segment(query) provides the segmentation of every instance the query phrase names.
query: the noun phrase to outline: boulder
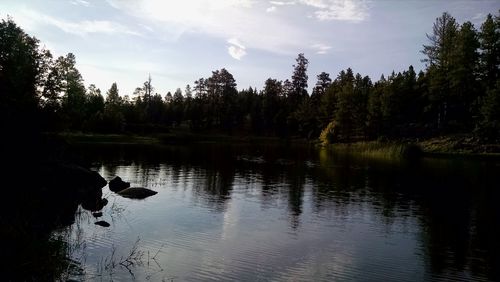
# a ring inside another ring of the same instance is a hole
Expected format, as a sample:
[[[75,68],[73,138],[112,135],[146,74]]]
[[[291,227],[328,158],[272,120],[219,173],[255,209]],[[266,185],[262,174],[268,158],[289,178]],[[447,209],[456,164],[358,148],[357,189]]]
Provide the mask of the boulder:
[[[39,181],[43,187],[50,187],[50,189],[64,190],[68,191],[67,187],[73,187],[72,192],[82,195],[99,190],[107,184],[107,181],[97,172],[74,164],[61,162],[50,162],[43,166],[40,173],[41,177]]]
[[[132,199],[143,199],[153,195],[157,194],[157,192],[146,188],[138,187],[131,187],[118,192],[118,194],[124,197]]]
[[[109,186],[110,190],[114,192],[118,192],[130,187],[130,183],[128,182],[123,181],[119,176],[116,176],[115,178],[110,181],[109,182]]]

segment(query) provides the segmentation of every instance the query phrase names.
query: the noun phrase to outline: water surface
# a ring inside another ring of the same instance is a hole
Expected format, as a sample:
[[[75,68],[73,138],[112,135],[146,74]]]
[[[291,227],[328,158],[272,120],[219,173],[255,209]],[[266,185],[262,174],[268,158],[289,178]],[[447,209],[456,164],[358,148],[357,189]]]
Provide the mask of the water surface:
[[[144,200],[126,199],[104,188],[103,192],[109,203],[103,210],[103,219],[112,225],[108,228],[97,226],[91,212],[81,209],[75,224],[68,228],[72,241],[79,243],[72,253],[73,258],[81,263],[81,271],[74,278],[87,280],[216,281],[429,281],[485,281],[498,279],[500,214],[498,206],[498,176],[500,164],[495,162],[440,159],[425,159],[411,163],[394,160],[378,160],[336,155],[323,149],[303,146],[207,145],[159,147],[115,146],[85,149],[85,155],[107,181],[117,175],[136,186],[147,187],[159,193]],[[135,250],[136,257],[125,260]]]

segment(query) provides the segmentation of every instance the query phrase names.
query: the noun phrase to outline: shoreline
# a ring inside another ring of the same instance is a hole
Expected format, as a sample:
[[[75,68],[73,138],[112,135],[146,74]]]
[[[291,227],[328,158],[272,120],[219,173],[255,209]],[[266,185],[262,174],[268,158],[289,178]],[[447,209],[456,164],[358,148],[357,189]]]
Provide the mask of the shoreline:
[[[54,133],[45,133],[61,137],[70,144],[130,145],[185,145],[219,143],[224,144],[228,143],[235,144],[264,144],[268,143],[290,145],[288,144],[316,145],[324,146],[337,152],[358,154],[375,157],[403,157],[409,153],[413,158],[415,153],[420,157],[453,158],[490,159],[500,159],[500,144],[481,144],[472,137],[465,135],[453,135],[437,137],[421,140],[389,141],[364,141],[345,143],[336,143],[325,145],[321,145],[318,140],[311,140],[295,137],[283,138],[271,136],[239,135],[233,135],[218,133],[195,133],[182,131],[174,132],[168,133],[146,135],[128,134],[98,134],[74,132]]]
[[[306,144],[311,145],[320,143],[318,141],[305,139],[296,137],[283,138],[271,136],[261,136],[236,134],[232,135],[219,133],[195,133],[182,131],[174,132],[168,133],[163,133],[146,135],[128,134],[100,134],[73,132],[53,133],[45,133],[47,134],[57,136],[62,138],[67,142],[71,144],[98,144],[121,145],[182,145],[203,144],[218,143],[225,144],[229,143],[236,144],[263,144],[267,143],[280,144]]]

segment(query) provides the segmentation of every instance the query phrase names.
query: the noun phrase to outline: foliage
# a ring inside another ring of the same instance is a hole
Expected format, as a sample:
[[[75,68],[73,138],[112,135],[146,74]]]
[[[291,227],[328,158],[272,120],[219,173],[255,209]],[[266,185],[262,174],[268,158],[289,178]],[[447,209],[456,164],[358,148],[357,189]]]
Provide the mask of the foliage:
[[[322,144],[327,145],[327,144],[331,144],[335,142],[336,127],[336,123],[333,121],[331,121],[322,131],[319,138]]]
[[[500,81],[498,81],[496,87],[488,91],[481,104],[481,120],[477,129],[481,136],[487,139],[488,141],[497,142],[500,140]]]
[[[0,22],[0,129],[3,131],[17,131],[21,128],[25,129],[30,128],[35,129],[37,119],[35,118],[38,113],[37,106],[39,103],[39,89],[44,83],[44,76],[47,66],[47,60],[51,57],[49,52],[41,48],[37,39],[28,35],[9,18]]]

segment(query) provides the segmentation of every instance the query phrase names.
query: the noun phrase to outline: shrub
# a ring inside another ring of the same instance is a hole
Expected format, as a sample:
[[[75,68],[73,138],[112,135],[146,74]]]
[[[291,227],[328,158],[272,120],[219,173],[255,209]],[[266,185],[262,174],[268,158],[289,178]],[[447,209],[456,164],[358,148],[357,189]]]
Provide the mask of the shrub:
[[[322,144],[330,144],[334,142],[337,136],[337,125],[335,121],[331,121],[327,126],[327,127],[323,129],[321,133],[319,138]]]

